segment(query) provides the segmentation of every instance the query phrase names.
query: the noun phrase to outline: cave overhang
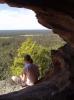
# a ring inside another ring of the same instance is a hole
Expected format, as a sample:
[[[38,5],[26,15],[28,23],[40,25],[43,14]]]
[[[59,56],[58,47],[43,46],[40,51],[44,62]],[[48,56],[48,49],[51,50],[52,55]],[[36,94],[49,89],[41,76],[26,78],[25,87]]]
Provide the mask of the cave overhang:
[[[36,14],[36,18],[37,17],[39,23],[48,28],[51,28],[54,32],[55,33],[59,34],[65,41],[69,43],[73,46],[74,42],[74,38],[73,40],[74,34],[74,6],[73,8],[74,4],[74,0],[59,0],[61,1],[57,0],[0,0],[0,3],[7,3],[9,6],[23,8],[21,7],[26,8],[33,10]]]

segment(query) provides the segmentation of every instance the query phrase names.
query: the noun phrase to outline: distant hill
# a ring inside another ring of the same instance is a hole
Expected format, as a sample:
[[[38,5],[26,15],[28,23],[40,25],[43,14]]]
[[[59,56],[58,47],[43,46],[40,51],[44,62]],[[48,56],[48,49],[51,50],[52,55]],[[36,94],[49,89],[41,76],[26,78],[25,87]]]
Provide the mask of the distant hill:
[[[52,31],[48,30],[0,30],[0,36],[7,36],[20,35],[30,35],[28,34],[33,35],[41,35],[41,34],[45,35],[50,33],[51,35],[52,33]]]

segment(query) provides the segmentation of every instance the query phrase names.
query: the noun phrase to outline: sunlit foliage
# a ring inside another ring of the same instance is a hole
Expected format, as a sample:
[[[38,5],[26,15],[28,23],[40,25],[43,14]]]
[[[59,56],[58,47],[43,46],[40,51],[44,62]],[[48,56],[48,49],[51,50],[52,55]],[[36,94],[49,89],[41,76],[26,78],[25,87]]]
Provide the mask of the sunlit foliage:
[[[17,51],[17,56],[14,58],[14,62],[12,68],[11,66],[11,71],[12,75],[17,75],[21,74],[22,68],[23,70],[24,62],[24,55],[26,54],[30,54],[31,55],[34,62],[35,63],[39,66],[40,74],[42,76],[43,76],[45,72],[49,65],[51,58],[50,60],[50,55],[49,48],[43,46],[38,44],[30,38],[26,40],[27,41],[22,43],[22,44]]]

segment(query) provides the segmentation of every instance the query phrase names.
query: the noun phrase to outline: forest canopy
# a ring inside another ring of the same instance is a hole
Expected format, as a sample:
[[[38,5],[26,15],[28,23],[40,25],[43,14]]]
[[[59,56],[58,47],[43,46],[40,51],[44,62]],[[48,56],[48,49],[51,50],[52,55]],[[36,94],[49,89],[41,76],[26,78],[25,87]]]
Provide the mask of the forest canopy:
[[[9,36],[11,35],[4,35],[3,33],[3,37],[1,33],[0,41],[0,80],[3,80],[9,77],[11,77],[11,75],[19,75],[21,73],[23,66],[23,57],[21,61],[21,59],[20,57],[25,54],[25,53],[29,53],[32,57],[34,61],[34,63],[38,64],[39,66],[40,72],[42,77],[42,74],[43,76],[45,72],[48,68],[51,62],[51,51],[52,49],[56,49],[63,45],[64,45],[64,41],[56,35],[50,34],[45,35],[41,33],[41,35],[39,36],[30,36],[24,37],[26,36],[13,35]],[[18,62],[16,61],[20,61],[22,63],[18,65],[21,67],[17,67],[15,68],[17,69],[13,70],[15,67],[12,67]],[[31,37],[32,37],[32,39],[27,39]],[[18,56],[19,54],[20,56],[19,58]],[[49,63],[48,61],[49,58]],[[30,44],[29,42],[30,40]],[[26,49],[25,47],[26,45]],[[38,51],[38,55],[37,53]],[[28,49],[29,48],[31,49]]]

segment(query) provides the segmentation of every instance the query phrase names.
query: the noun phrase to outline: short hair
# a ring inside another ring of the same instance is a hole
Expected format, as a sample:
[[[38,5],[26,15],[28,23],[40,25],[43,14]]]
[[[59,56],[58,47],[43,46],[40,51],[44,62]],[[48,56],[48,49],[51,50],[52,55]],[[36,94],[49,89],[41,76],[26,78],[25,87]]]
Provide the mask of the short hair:
[[[28,54],[27,53],[24,57],[25,62],[26,61],[29,61],[31,58],[32,57]]]
[[[24,61],[30,61],[28,62],[33,63],[33,61],[30,55],[28,54],[27,53],[24,57]]]
[[[33,59],[30,59],[30,63],[33,63]]]

